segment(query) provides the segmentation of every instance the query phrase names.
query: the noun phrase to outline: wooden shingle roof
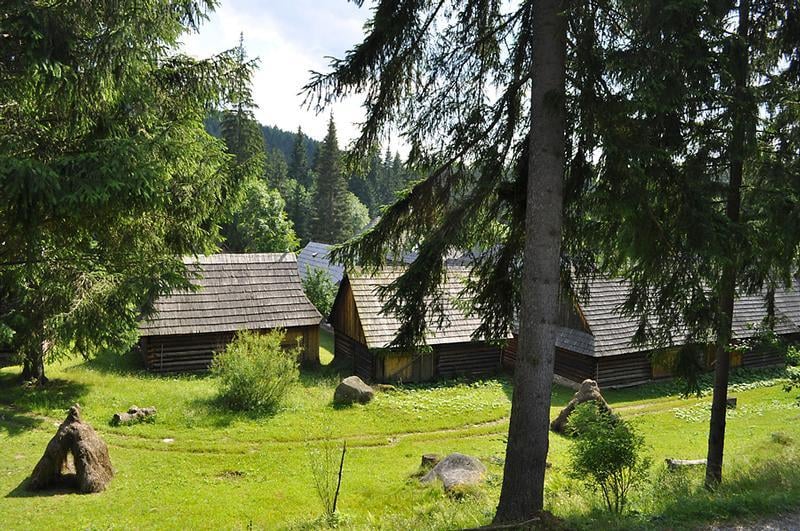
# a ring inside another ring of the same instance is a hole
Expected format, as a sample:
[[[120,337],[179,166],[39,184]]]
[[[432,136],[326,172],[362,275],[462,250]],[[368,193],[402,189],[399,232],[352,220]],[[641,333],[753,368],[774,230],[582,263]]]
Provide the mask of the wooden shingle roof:
[[[338,284],[341,282],[344,272],[344,267],[331,263],[329,260],[328,254],[332,246],[328,244],[311,241],[301,250],[297,257],[297,266],[300,277],[304,280],[309,276],[311,270],[315,268],[325,271],[329,276],[333,283]]]
[[[589,283],[589,298],[578,305],[594,339],[593,356],[600,357],[611,356],[647,350],[647,346],[633,345],[632,341],[638,328],[638,319],[619,314],[619,310],[627,297],[630,287],[628,283],[615,279],[597,279]],[[733,323],[733,338],[739,340],[753,337],[767,315],[765,299],[760,295],[744,295],[735,300]],[[780,334],[800,333],[800,291],[781,291],[781,298],[776,292],[775,317],[775,333]],[[681,345],[687,339],[683,334],[675,333],[672,340],[675,345]],[[793,312],[797,320],[793,319]]]
[[[368,275],[358,272],[353,272],[347,275],[368,348],[373,349],[387,348],[395,338],[399,329],[399,322],[395,316],[382,313],[383,303],[375,289],[389,284],[403,272],[404,268],[389,266],[373,275]],[[447,267],[447,280],[441,288],[445,320],[441,326],[435,326],[426,332],[426,342],[430,345],[469,342],[473,341],[472,335],[480,325],[480,318],[476,316],[469,316],[455,303],[460,299],[469,270],[462,267]],[[435,325],[437,320],[433,315],[429,320]]]
[[[200,274],[199,278],[191,278],[191,283],[201,288],[195,291],[179,291],[158,299],[155,304],[155,313],[140,324],[140,335],[149,336],[227,332],[243,329],[259,329],[282,328],[318,325],[322,317],[304,294],[297,270],[295,255],[289,253],[220,254],[184,259],[190,272]]]

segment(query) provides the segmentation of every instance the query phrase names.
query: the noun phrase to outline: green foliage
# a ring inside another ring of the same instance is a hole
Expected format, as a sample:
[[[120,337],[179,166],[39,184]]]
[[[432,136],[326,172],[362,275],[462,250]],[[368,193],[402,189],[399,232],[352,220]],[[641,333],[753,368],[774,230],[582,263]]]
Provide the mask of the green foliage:
[[[173,54],[180,36],[196,27],[214,5],[208,1],[147,0],[134,4],[97,2],[65,3],[14,1],[5,4],[1,13],[4,45],[0,58],[0,230],[0,321],[4,330],[13,330],[12,348],[24,354],[27,377],[43,379],[43,359],[76,352],[87,357],[100,348],[120,345],[136,327],[140,310],[148,310],[157,295],[188,285],[183,255],[214,252],[220,239],[218,227],[229,213],[238,187],[239,164],[220,141],[205,133],[202,122],[211,108],[230,110],[249,80],[254,63],[242,63],[234,50],[203,61]]]
[[[326,271],[312,266],[309,270],[305,279],[303,279],[303,288],[305,293],[308,298],[321,314],[326,318],[329,316],[337,291],[337,286],[335,285]]]
[[[370,220],[368,208],[351,192],[346,192],[344,196],[344,201],[343,206],[345,218],[344,219],[344,231],[348,238],[360,233],[366,227]]]
[[[800,366],[800,348],[796,345],[789,345],[786,350],[786,364],[792,367],[796,367]]]
[[[313,180],[308,159],[306,144],[309,140],[303,133],[301,127],[298,128],[292,149],[291,163],[289,167],[288,177],[306,188],[310,188],[313,184]]]
[[[317,177],[313,203],[315,211],[311,234],[313,239],[325,243],[340,243],[353,235],[348,232],[352,225],[347,198],[347,183],[341,165],[341,154],[339,150],[335,125],[331,116],[328,126],[328,131],[319,152],[317,163]]]
[[[280,189],[283,187],[288,175],[288,167],[284,155],[277,148],[273,148],[266,153],[264,177],[272,188]]]
[[[287,179],[281,190],[281,194],[285,198],[287,215],[292,222],[297,235],[302,244],[309,241],[311,237],[310,226],[310,215],[313,211],[312,198],[312,194],[303,185],[292,179]]]
[[[215,356],[211,370],[212,375],[219,379],[218,396],[225,405],[234,411],[248,411],[271,414],[277,411],[299,379],[299,362],[300,348],[285,349],[281,346],[285,336],[285,332],[276,330],[264,334],[248,331],[240,331],[224,351]]]
[[[292,224],[285,211],[285,202],[278,191],[270,188],[262,181],[252,181],[245,186],[243,202],[235,216],[234,231],[242,250],[246,252],[286,252],[296,250],[300,244],[294,232]]]
[[[800,367],[790,367],[789,370],[789,383],[785,385],[784,389],[788,392],[792,392],[796,388],[800,388]],[[800,396],[798,396],[797,400],[800,405]]]
[[[572,476],[585,482],[601,491],[608,510],[615,513],[622,513],[626,507],[630,490],[638,485],[645,477],[650,464],[649,459],[641,455],[645,447],[644,438],[636,433],[632,426],[624,420],[600,410],[595,402],[587,402],[578,406],[569,417],[568,430],[576,436],[570,448],[570,472]]]

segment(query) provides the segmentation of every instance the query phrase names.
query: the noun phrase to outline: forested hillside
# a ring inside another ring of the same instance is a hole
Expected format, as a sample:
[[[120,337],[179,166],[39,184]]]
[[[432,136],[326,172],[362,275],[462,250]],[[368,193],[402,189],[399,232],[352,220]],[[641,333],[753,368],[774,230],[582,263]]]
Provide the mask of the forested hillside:
[[[270,245],[264,246],[264,241],[280,241],[281,245],[298,239],[301,246],[311,239],[333,244],[343,241],[362,231],[371,219],[379,215],[383,206],[391,204],[412,178],[412,173],[407,170],[398,153],[376,148],[365,167],[354,170],[343,166],[334,123],[330,122],[334,129],[323,143],[308,136],[300,128],[295,132],[286,131],[276,126],[259,125],[263,134],[264,156],[263,182],[271,189],[278,191],[285,205],[278,210],[279,203],[273,200],[269,203],[249,198],[249,219],[258,218],[258,203],[263,206],[260,217],[264,226],[285,226],[275,221],[284,211],[291,222],[292,235],[287,238],[260,239],[261,244],[252,242],[238,230],[230,230],[224,246],[229,250],[282,251]],[[212,114],[205,121],[206,131],[215,136],[221,136],[220,114]],[[328,158],[320,158],[327,141],[331,144]],[[325,190],[336,190],[320,194],[319,189],[320,182]],[[252,227],[249,232],[252,238],[257,237]],[[328,229],[334,226],[339,228],[332,232]],[[267,204],[271,210],[266,212]]]

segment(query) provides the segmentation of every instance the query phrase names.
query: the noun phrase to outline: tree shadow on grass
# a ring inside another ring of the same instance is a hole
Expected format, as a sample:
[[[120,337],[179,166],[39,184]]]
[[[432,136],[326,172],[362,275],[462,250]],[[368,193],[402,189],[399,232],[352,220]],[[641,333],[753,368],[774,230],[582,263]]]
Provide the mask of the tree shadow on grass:
[[[76,367],[87,368],[103,374],[109,374],[125,376],[135,376],[152,375],[145,368],[139,351],[135,348],[123,353],[111,350],[103,350]]]
[[[7,493],[5,498],[21,498],[48,497],[66,495],[86,495],[83,493],[79,492],[77,477],[75,474],[64,474],[60,479],[58,484],[46,489],[32,491],[28,487],[30,481],[30,477],[26,477],[19,485]]]
[[[201,417],[205,419],[204,425],[208,425],[215,428],[226,428],[239,421],[250,422],[264,421],[272,418],[281,412],[281,408],[239,411],[233,409],[229,406],[218,396],[207,398],[199,398],[189,401],[191,408],[200,412]]]
[[[44,386],[28,386],[21,382],[18,374],[3,372],[0,376],[0,432],[4,432],[11,436],[15,436],[38,427],[46,420],[36,415],[42,412],[57,411],[65,412],[71,405],[81,402],[88,392],[89,387],[84,384],[64,379],[52,379]]]

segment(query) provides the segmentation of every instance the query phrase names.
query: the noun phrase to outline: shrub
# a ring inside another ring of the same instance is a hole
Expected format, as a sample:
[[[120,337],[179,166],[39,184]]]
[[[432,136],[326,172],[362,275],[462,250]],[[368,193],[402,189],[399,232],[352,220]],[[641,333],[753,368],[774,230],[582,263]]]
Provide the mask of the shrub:
[[[788,366],[796,367],[800,366],[800,346],[792,345],[787,348],[786,355],[786,361]]]
[[[789,383],[785,384],[784,388],[787,392],[791,392],[795,389],[800,387],[800,367],[791,367],[788,371]],[[800,403],[800,395],[797,398],[798,403]]]
[[[303,288],[307,297],[311,302],[326,319],[329,315],[337,292],[337,288],[330,278],[327,272],[319,268],[312,267],[303,281]]]
[[[594,488],[600,490],[609,511],[619,514],[624,510],[630,490],[645,477],[650,461],[641,455],[644,448],[644,438],[637,434],[631,425],[620,418],[600,410],[595,402],[588,402],[578,406],[571,415],[568,424],[568,430],[576,436],[570,448],[571,468],[570,475],[587,483]]]
[[[298,358],[300,353],[300,348],[285,349],[281,346],[286,333],[282,331],[273,331],[264,334],[248,331],[240,331],[223,352],[214,357],[211,373],[219,379],[219,398],[229,408],[239,411],[273,412],[277,410],[290,390],[299,380]]]

